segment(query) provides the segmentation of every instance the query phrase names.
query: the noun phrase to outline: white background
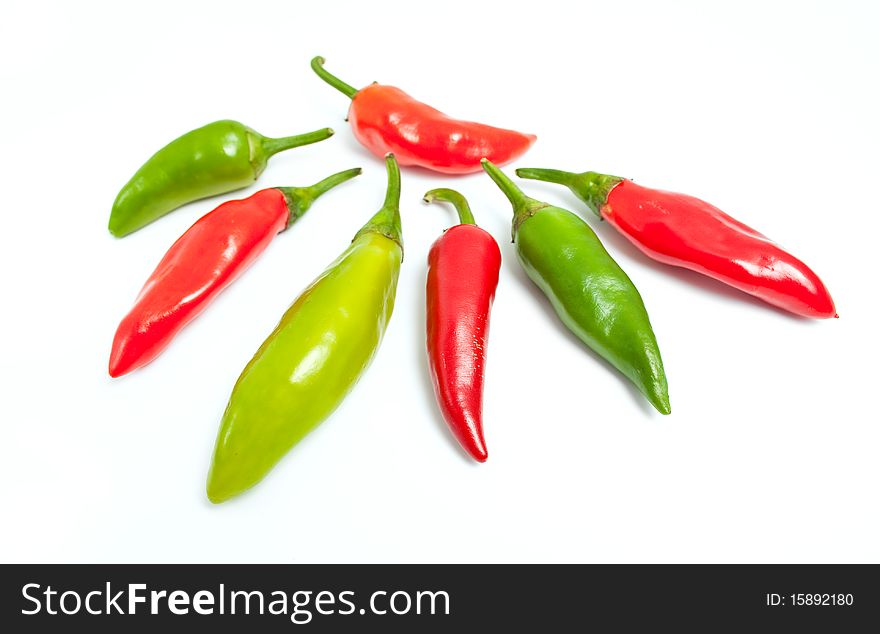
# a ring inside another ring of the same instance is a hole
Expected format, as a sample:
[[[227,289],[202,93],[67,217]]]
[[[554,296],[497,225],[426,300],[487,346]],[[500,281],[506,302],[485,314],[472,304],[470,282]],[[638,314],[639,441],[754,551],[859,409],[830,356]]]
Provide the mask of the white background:
[[[5,3],[0,13],[2,228],[2,425],[0,561],[120,562],[533,562],[878,562],[880,442],[877,413],[878,209],[878,4],[870,2],[592,3],[409,2],[397,2]],[[673,415],[662,418],[623,380],[569,335],[518,266],[509,237],[510,207],[483,174],[456,179],[405,169],[402,208],[406,253],[393,320],[372,367],[336,414],[292,451],[258,488],[220,507],[206,501],[204,484],[218,423],[239,372],[294,298],[344,247],[381,202],[386,182],[382,162],[357,145],[344,121],[349,101],[311,74],[309,59],[326,55],[327,68],[355,86],[388,82],[451,114],[538,134],[538,143],[516,165],[592,169],[703,197],[777,240],[817,270],[833,293],[842,318],[824,323],[794,318],[710,280],[650,262],[560,187],[522,181],[528,194],[581,211],[640,289],[651,315],[668,372]],[[328,194],[150,366],[116,381],[106,376],[107,355],[116,326],[167,246],[194,221],[222,201],[275,185],[306,185],[340,169],[361,165],[364,175]],[[501,242],[504,263],[493,316],[484,407],[489,463],[480,466],[463,456],[434,410],[424,351],[424,287],[427,249],[453,218],[452,210],[420,203],[424,190],[451,185],[469,196],[478,221]],[[219,118],[235,118],[270,136],[300,133],[328,125],[338,130],[331,140],[274,157],[261,180],[250,190],[190,205],[120,241],[105,230],[116,192],[151,153],[181,133]]]

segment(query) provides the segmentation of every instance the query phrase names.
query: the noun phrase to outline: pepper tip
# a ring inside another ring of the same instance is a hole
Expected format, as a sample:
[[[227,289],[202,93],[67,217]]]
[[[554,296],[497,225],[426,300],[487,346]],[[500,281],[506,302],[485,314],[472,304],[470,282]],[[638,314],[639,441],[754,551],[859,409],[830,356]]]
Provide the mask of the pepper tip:
[[[221,489],[209,474],[209,480],[206,486],[206,495],[209,501],[214,505],[218,505],[234,497],[235,493],[227,490]]]
[[[112,210],[108,224],[108,230],[110,234],[116,238],[121,238],[133,232],[132,230],[124,226],[123,222],[119,220],[118,216],[114,213],[115,209],[115,204],[113,212]]]
[[[478,442],[471,446],[466,447],[467,453],[475,460],[480,463],[485,463],[488,458],[488,452],[486,448],[485,443],[481,438]]]
[[[129,361],[125,361],[121,349],[120,351],[115,346],[112,352],[108,364],[108,373],[111,378],[116,379],[126,374],[132,370],[132,365]]]
[[[215,505],[218,505],[225,501],[225,498],[220,497],[213,495],[209,492],[208,491],[207,496],[207,497],[210,502]]]

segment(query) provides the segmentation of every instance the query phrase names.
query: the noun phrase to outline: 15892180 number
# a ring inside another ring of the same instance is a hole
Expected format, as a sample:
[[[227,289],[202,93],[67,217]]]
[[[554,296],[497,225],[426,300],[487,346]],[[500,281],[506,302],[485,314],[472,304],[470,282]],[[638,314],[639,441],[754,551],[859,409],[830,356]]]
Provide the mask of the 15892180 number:
[[[791,605],[800,606],[852,606],[854,599],[853,594],[848,594],[840,593],[836,594],[804,593],[790,594]]]

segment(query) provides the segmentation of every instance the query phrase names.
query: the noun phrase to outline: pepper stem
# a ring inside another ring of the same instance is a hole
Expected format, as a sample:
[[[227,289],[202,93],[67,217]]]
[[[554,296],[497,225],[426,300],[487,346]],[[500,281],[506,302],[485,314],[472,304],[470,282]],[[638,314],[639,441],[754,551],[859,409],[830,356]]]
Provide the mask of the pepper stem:
[[[454,190],[446,188],[440,188],[431,190],[424,195],[423,199],[425,203],[430,203],[436,201],[442,201],[452,203],[456,210],[459,218],[460,224],[468,224],[475,225],[476,223],[466,198],[460,193]]]
[[[577,196],[584,201],[591,210],[601,218],[601,209],[607,201],[608,195],[615,186],[624,180],[623,178],[594,172],[575,173],[552,169],[520,168],[515,171],[518,177],[543,181],[565,185]]]
[[[381,234],[397,243],[403,249],[401,221],[399,208],[400,194],[400,173],[398,165],[393,154],[389,153],[385,156],[388,182],[385,200],[380,210],[357,232],[354,239],[371,232]]]
[[[312,144],[326,139],[332,136],[335,132],[330,128],[325,128],[300,135],[277,138],[260,137],[259,142],[266,159],[279,152],[296,147]]]
[[[311,68],[317,75],[327,83],[335,88],[350,98],[354,98],[358,90],[327,71],[323,66],[325,59],[320,56],[316,56],[311,61]]]
[[[512,227],[512,235],[514,242],[517,231],[522,223],[541,209],[549,206],[548,204],[526,196],[501,170],[484,157],[480,164],[507,197],[513,206],[514,215]]]
[[[284,196],[289,212],[289,218],[285,228],[289,227],[307,212],[316,199],[334,187],[362,173],[362,168],[353,168],[332,175],[308,187],[276,187]]]
[[[538,180],[561,184],[568,186],[577,175],[576,173],[561,170],[551,169],[527,168],[520,168],[515,171],[517,176],[521,178]]]

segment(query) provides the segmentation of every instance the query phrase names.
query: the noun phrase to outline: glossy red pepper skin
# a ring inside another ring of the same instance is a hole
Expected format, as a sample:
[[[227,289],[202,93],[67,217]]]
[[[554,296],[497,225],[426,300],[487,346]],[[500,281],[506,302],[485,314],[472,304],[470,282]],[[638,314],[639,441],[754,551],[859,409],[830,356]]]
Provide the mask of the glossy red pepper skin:
[[[491,308],[499,278],[501,254],[495,239],[486,231],[467,221],[463,215],[462,223],[447,230],[432,246],[429,253],[426,290],[427,346],[430,372],[437,401],[444,419],[463,449],[477,461],[484,462],[488,456],[484,437],[482,415],[485,360]],[[463,197],[451,190],[435,190],[426,194],[425,201],[444,200],[457,203],[456,196],[463,202]]]
[[[480,160],[485,157],[497,164],[505,164],[524,154],[536,140],[537,136],[478,123],[451,118],[438,110],[415,99],[399,88],[374,83],[358,91],[323,70],[323,57],[312,60],[312,67],[323,79],[352,98],[348,114],[348,120],[358,141],[377,156],[382,157],[389,152],[394,153],[400,165],[413,165],[448,174],[464,174],[482,171]]]
[[[566,184],[597,213],[649,257],[664,263],[689,269],[711,277],[796,315],[813,318],[837,317],[834,301],[823,282],[807,265],[762,234],[706,202],[692,196],[644,187],[627,179],[589,172],[580,174],[528,168],[517,170],[517,175]]]
[[[239,277],[270,244],[274,237],[302,215],[321,192],[361,172],[357,169],[334,175],[311,188],[272,188],[259,191],[248,198],[226,202],[202,217],[173,244],[145,283],[132,308],[118,326],[112,346],[108,369],[111,377],[118,377],[146,365],[160,354],[180,331],[203,311],[213,299]]]

